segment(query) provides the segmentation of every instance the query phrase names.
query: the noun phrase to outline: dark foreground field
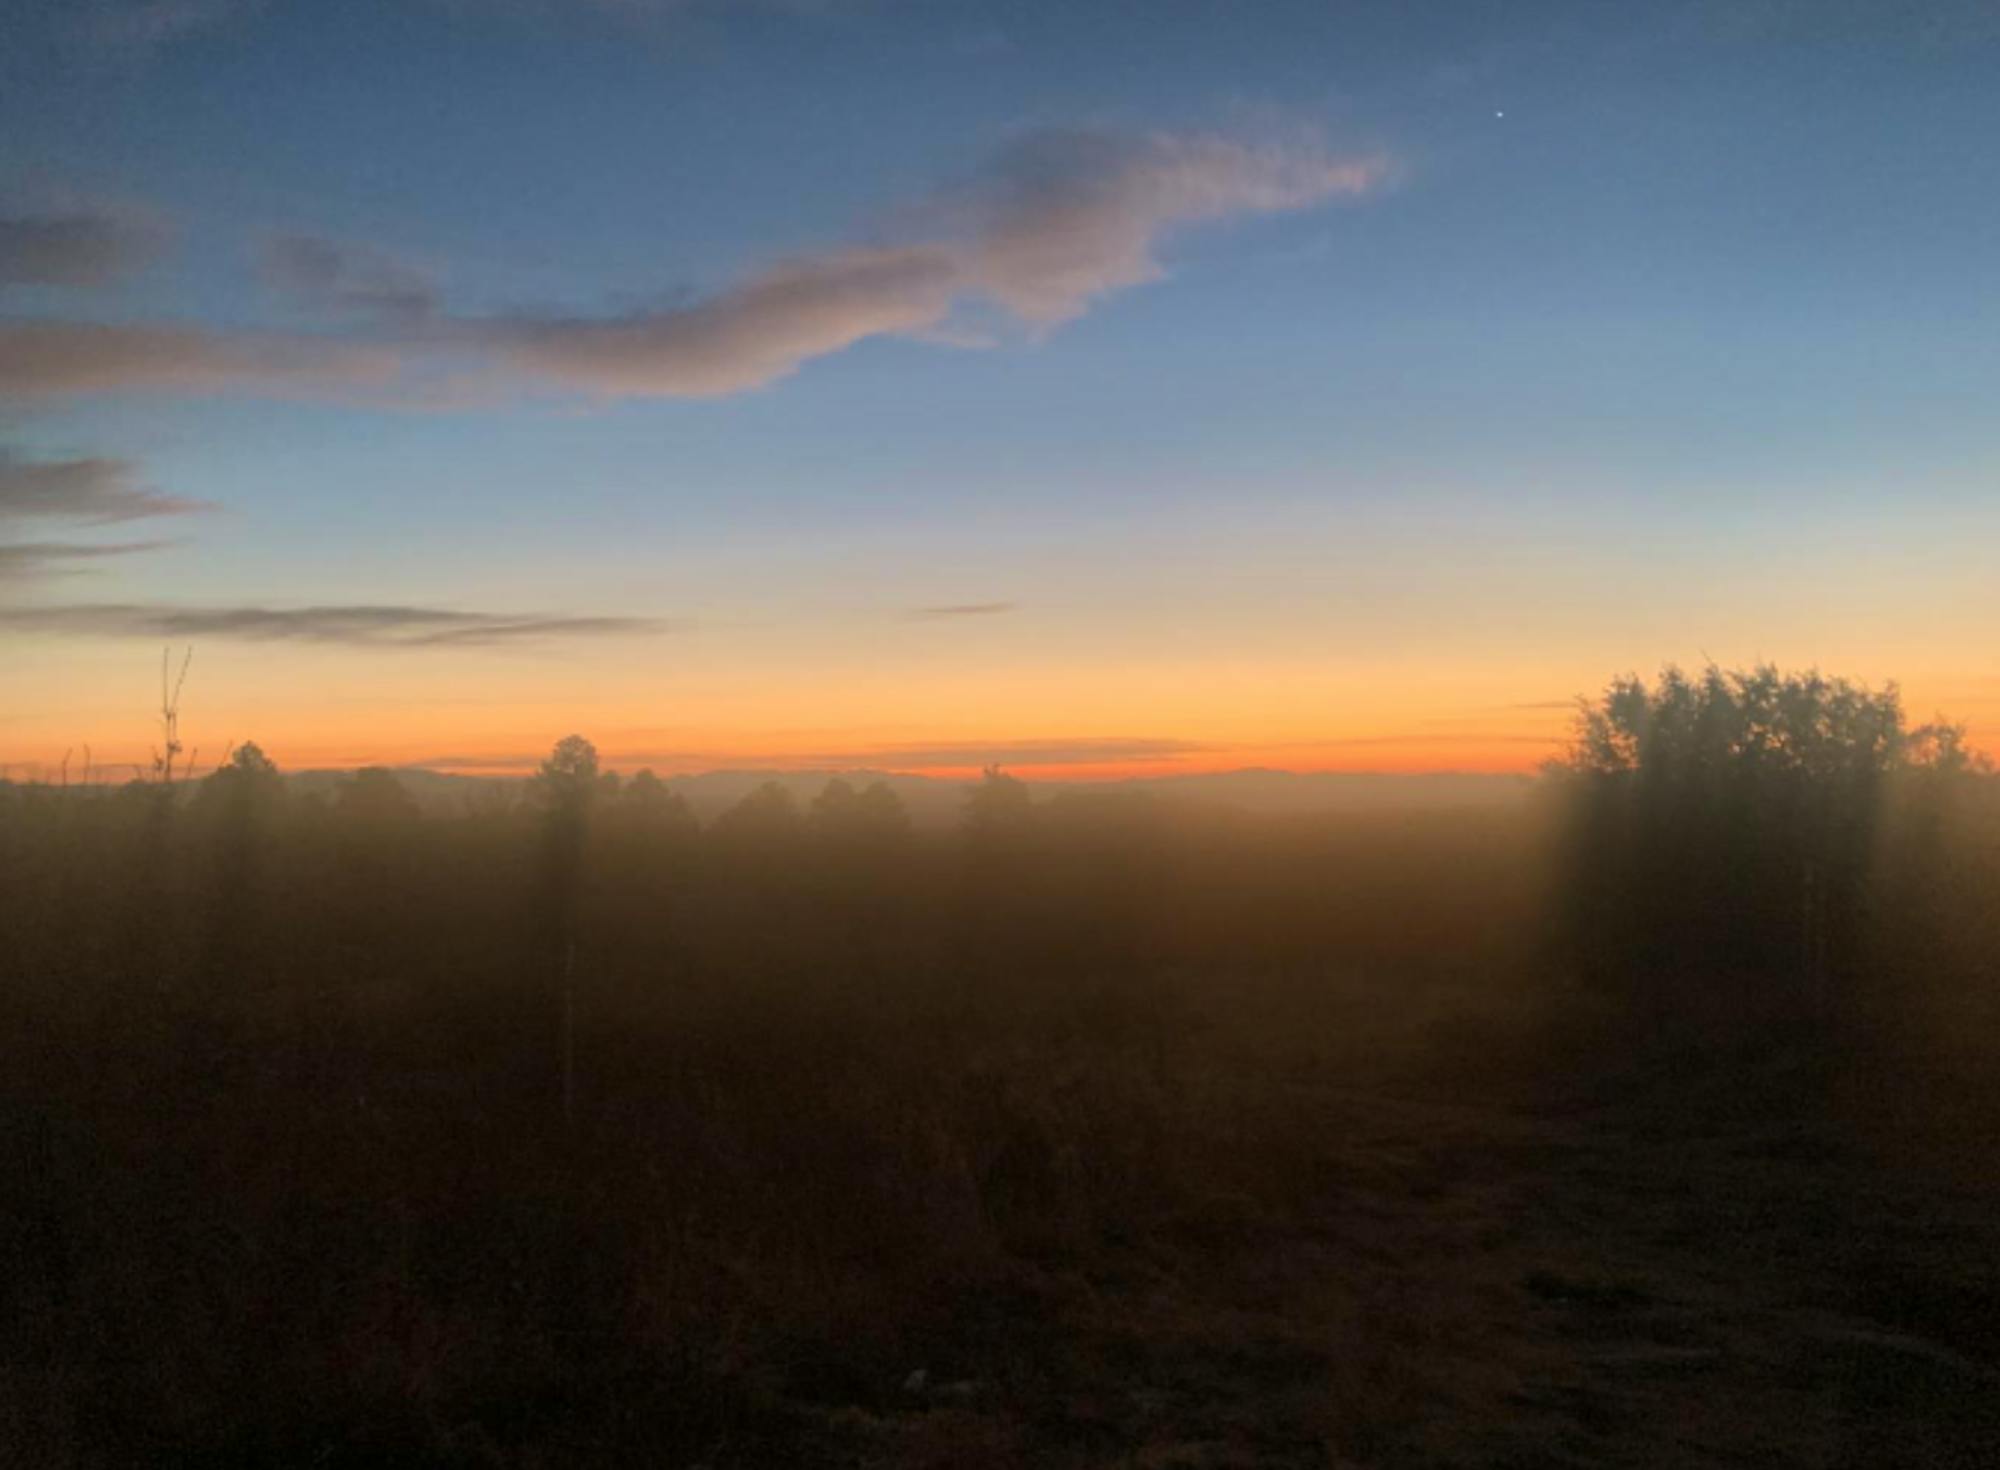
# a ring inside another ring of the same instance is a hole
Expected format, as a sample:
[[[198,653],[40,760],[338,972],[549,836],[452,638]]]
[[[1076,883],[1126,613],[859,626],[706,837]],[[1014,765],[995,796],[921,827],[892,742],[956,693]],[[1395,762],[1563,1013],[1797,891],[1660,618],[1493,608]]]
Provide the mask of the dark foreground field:
[[[167,1107],[144,1076],[96,1075],[75,1110],[49,1107],[53,1078],[13,1068],[6,1103],[9,1307],[3,1437],[16,1464],[1168,1466],[1277,1465],[1984,1465],[2000,1450],[2000,1230],[1977,1176],[1991,1142],[1944,1133],[1954,1101],[1936,1089],[1905,1119],[1862,1070],[1797,1050],[1656,1052],[1643,1073],[1593,1066],[1589,1027],[1539,1037],[1446,986],[1384,1025],[1382,999],[1357,986],[1318,997],[1288,1043],[1199,1024],[1163,1048],[1061,1039],[960,1053],[933,1037],[934,1073],[824,1034],[788,1054],[767,1036],[631,1064],[622,1099],[558,1130],[416,1066],[385,1072],[354,1095],[275,1105],[272,1083],[245,1075]]]
[[[700,830],[619,798],[579,848],[535,809],[422,818],[393,804],[165,803],[157,793],[17,797],[0,829],[8,985],[0,1002],[0,1462],[28,1466],[673,1466],[1988,1465],[2000,1462],[2000,1216],[1995,1164],[1993,823],[1968,829],[1947,864],[1881,866],[1851,948],[1795,974],[1569,963],[1545,821],[1530,810],[1267,822],[1117,803],[1033,808],[992,786],[953,833],[921,834],[837,800],[803,815],[771,800]]]

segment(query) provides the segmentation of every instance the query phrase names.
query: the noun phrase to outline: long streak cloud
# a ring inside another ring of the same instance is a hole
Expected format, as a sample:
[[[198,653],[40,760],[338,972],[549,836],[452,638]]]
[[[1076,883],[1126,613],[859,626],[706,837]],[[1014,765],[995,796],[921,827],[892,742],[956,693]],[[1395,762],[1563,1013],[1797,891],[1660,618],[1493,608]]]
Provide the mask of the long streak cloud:
[[[295,396],[383,383],[394,377],[401,359],[395,347],[327,338],[224,332],[192,327],[17,319],[0,322],[0,398],[30,399],[122,390],[150,390],[196,394],[238,389],[268,396]]]
[[[1303,210],[1372,191],[1388,173],[1380,156],[1339,156],[1316,144],[1253,144],[1213,135],[1126,135],[1074,130],[1032,133],[1006,148],[963,183],[906,212],[877,240],[793,255],[685,306],[611,314],[520,313],[478,316],[446,312],[429,278],[374,249],[294,236],[265,244],[264,279],[299,300],[350,318],[351,332],[283,335],[177,325],[109,324],[21,318],[0,321],[0,400],[123,391],[280,396],[339,394],[395,383],[419,368],[529,381],[557,391],[607,397],[718,398],[766,386],[819,359],[878,336],[966,340],[964,312],[980,312],[1041,334],[1077,317],[1108,293],[1163,279],[1160,243],[1178,229],[1235,218]]]
[[[163,493],[137,483],[135,467],[127,460],[102,457],[41,461],[18,458],[0,448],[0,520],[37,518],[66,519],[102,524],[212,510],[212,503]]]
[[[192,639],[211,638],[267,642],[331,643],[390,648],[460,647],[526,643],[550,639],[633,635],[666,631],[673,625],[647,618],[506,614],[397,605],[331,605],[284,608],[253,606],[208,607],[129,603],[0,606],[0,630],[102,638]]]
[[[1079,316],[1106,293],[1161,279],[1158,242],[1176,228],[1238,216],[1299,210],[1372,190],[1387,173],[1383,159],[1337,157],[1318,147],[1259,147],[1217,137],[1158,134],[1136,137],[1069,131],[1034,134],[1006,150],[973,180],[918,213],[938,226],[935,238],[828,251],[785,261],[689,307],[611,317],[514,317],[463,327],[521,371],[563,387],[612,396],[717,397],[768,385],[809,361],[874,337],[934,334],[963,303],[995,306],[1030,329],[1047,329]]]

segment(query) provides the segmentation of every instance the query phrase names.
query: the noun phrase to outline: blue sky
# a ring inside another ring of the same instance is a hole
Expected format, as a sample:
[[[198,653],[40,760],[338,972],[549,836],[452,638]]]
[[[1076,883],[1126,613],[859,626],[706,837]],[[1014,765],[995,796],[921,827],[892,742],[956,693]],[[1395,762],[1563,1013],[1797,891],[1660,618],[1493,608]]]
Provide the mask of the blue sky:
[[[0,341],[0,470],[88,461],[216,511],[105,523],[45,510],[0,524],[16,546],[175,543],[95,558],[0,560],[9,643],[7,756],[128,718],[118,670],[157,658],[163,610],[197,608],[217,718],[279,730],[316,755],[309,687],[381,681],[383,753],[406,754],[449,721],[449,702],[506,690],[522,742],[585,697],[615,730],[687,721],[717,758],[765,749],[774,728],[935,744],[944,716],[938,661],[1009,691],[954,739],[1185,737],[1237,752],[1417,729],[1472,681],[1538,701],[1667,659],[1772,657],[1904,680],[1989,730],[2000,711],[1975,547],[2000,524],[1991,405],[2000,386],[2000,26],[1977,4],[1664,5],[779,3],[43,3],[26,7],[0,70],[0,321],[198,328],[214,351],[368,355],[313,370],[191,372],[95,346],[89,381],[63,379],[44,339]],[[531,629],[418,650],[352,630],[223,614],[364,605],[465,611]],[[31,226],[97,220],[126,253],[90,283],[55,279]],[[824,670],[863,661],[885,712],[829,715]],[[1373,648],[1396,667],[1289,701],[1300,672]],[[1165,698],[1154,670],[1180,656],[1215,700]],[[1063,721],[1090,658],[1116,699]],[[1270,728],[1186,729],[1226,696]],[[302,692],[266,700],[280,655]],[[702,681],[725,663],[764,694]],[[930,623],[906,615],[945,605],[988,610]]]

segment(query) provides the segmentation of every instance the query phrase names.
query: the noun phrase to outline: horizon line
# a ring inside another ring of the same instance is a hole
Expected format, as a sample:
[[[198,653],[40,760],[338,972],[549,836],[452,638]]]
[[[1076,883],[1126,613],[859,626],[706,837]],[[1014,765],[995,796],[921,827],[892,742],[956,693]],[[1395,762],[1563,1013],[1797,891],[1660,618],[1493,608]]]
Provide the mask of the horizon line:
[[[995,761],[998,770],[1028,784],[1065,785],[1113,785],[1250,776],[1403,780],[1469,778],[1496,780],[1534,780],[1540,767],[1499,769],[1466,767],[1411,768],[1283,767],[1259,764],[1189,770],[1131,770],[1109,773],[1097,768],[1073,765],[1015,766]],[[805,776],[890,778],[953,784],[981,779],[986,766],[910,768],[827,764],[775,765],[723,765],[661,774],[645,764],[627,766],[605,763],[599,771],[625,779],[650,771],[664,783],[727,776],[776,778]],[[447,763],[362,761],[321,763],[279,769],[284,778],[351,775],[369,769],[471,781],[519,781],[533,778],[536,764],[499,766],[489,769],[456,769]],[[0,780],[51,786],[62,762],[0,762]],[[72,763],[70,785],[84,785],[84,770],[98,775],[89,785],[122,785],[143,777],[131,776],[115,782],[100,778],[105,771],[144,769],[143,763],[128,761],[94,762],[88,769]],[[215,765],[177,780],[199,781],[214,773]],[[24,766],[39,774],[16,777],[11,773]]]

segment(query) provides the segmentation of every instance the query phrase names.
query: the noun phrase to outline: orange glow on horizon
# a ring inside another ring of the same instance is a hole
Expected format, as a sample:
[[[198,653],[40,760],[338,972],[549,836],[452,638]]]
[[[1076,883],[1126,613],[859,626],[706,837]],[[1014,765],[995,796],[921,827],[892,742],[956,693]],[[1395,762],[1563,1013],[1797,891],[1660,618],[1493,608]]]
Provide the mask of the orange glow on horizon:
[[[1308,661],[1209,658],[1103,667],[1023,661],[989,667],[868,665],[763,668],[725,656],[700,661],[677,649],[678,664],[662,669],[609,661],[429,663],[250,648],[198,658],[184,704],[183,736],[205,770],[233,744],[253,739],[285,770],[415,765],[460,774],[524,775],[567,733],[590,737],[608,769],[682,775],[715,770],[865,769],[957,780],[976,778],[988,762],[1035,782],[1096,782],[1261,769],[1299,773],[1531,773],[1565,747],[1578,693],[1603,687],[1597,656],[1500,665],[1467,659]],[[122,780],[150,765],[158,668],[125,650],[52,650],[11,670],[0,760],[17,777],[55,776],[68,750],[72,780],[82,768],[87,741],[99,780]],[[1903,682],[1904,705],[1913,726],[1943,714],[1965,722],[1975,748],[2000,747],[2000,684],[1943,670]]]
[[[1173,755],[1065,759],[1018,751],[1032,742],[994,740],[983,755],[980,742],[962,741],[954,757],[900,758],[894,750],[863,741],[732,743],[675,755],[620,740],[592,738],[586,725],[576,730],[595,740],[604,768],[627,773],[646,767],[665,777],[720,770],[866,770],[947,780],[978,780],[988,763],[1033,782],[1088,783],[1264,770],[1303,774],[1531,774],[1563,748],[1564,732],[1551,729],[1545,736],[1455,737],[1416,736],[1202,745]],[[467,739],[441,744],[434,739],[329,742],[322,729],[309,738],[287,738],[282,727],[254,737],[261,748],[289,770],[419,767],[459,775],[513,777],[531,774],[550,745],[570,731],[552,729],[540,743]],[[86,748],[79,744],[48,752],[12,747],[1,764],[32,780],[59,770],[64,750],[70,753],[72,779],[79,778]],[[90,758],[100,779],[124,780],[149,765],[152,752],[142,745],[92,747]],[[240,741],[191,742],[187,754],[204,773]]]
[[[1569,716],[1550,710],[1505,731],[1415,731],[1190,742],[1168,753],[1093,753],[1089,736],[1068,743],[1082,747],[1073,755],[1038,750],[1036,738],[977,740],[955,734],[932,741],[872,738],[869,731],[824,732],[818,738],[755,736],[745,732],[701,731],[701,738],[668,743],[636,737],[623,722],[550,721],[542,711],[520,710],[479,729],[424,723],[393,734],[378,721],[347,729],[325,713],[296,725],[271,721],[249,725],[249,735],[286,770],[351,769],[364,766],[421,767],[454,774],[508,777],[530,774],[553,741],[573,731],[594,739],[605,768],[628,773],[647,767],[666,777],[718,770],[869,770],[950,780],[976,780],[989,763],[1036,783],[1106,782],[1264,770],[1304,774],[1532,774],[1565,748]],[[0,772],[27,779],[54,779],[68,752],[71,779],[79,779],[87,752],[99,780],[125,780],[149,767],[152,751],[142,738],[98,743],[36,739],[17,730],[0,750]],[[238,741],[197,733],[187,742],[200,770],[207,771]],[[1990,752],[1999,742],[1987,721],[1967,722],[1972,746]],[[1928,719],[1916,704],[1910,717],[1913,726]]]

